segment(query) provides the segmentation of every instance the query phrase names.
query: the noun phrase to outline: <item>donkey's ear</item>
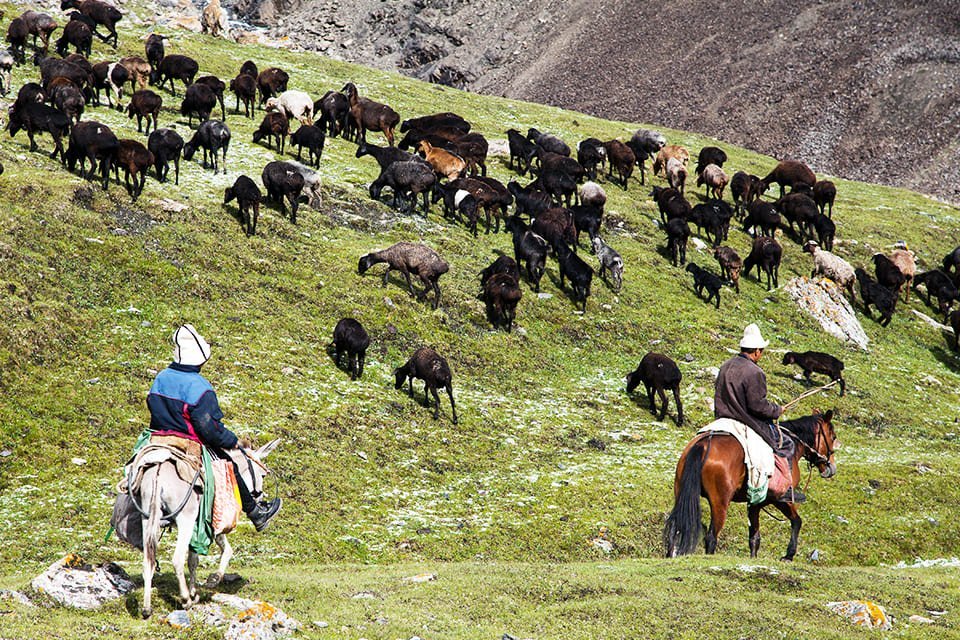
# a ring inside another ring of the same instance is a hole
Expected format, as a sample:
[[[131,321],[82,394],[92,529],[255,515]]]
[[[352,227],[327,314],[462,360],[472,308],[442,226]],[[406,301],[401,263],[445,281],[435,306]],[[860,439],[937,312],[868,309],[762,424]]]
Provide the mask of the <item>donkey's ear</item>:
[[[269,442],[258,449],[255,452],[256,457],[261,460],[265,459],[282,440],[278,438],[270,442]]]

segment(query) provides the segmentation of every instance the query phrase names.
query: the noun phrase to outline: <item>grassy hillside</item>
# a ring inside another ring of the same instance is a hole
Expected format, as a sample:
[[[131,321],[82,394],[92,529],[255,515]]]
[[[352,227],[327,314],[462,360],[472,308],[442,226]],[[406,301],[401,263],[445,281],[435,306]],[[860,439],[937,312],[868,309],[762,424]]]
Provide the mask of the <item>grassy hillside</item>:
[[[102,543],[120,470],[148,417],[144,400],[153,376],[170,361],[169,333],[180,322],[192,322],[211,342],[215,354],[203,371],[217,388],[229,427],[256,440],[284,438],[273,459],[276,482],[268,490],[285,498],[284,511],[268,534],[256,536],[245,523],[234,537],[239,571],[254,579],[259,597],[279,600],[288,593],[295,616],[321,615],[326,606],[301,600],[311,589],[299,576],[342,571],[358,577],[315,588],[341,591],[398,573],[388,564],[481,561],[480,565],[443,564],[451,573],[488,574],[501,618],[523,620],[538,602],[563,610],[563,593],[519,593],[512,577],[528,583],[544,569],[537,562],[586,563],[550,569],[561,592],[582,572],[605,585],[608,562],[624,581],[655,573],[651,610],[688,611],[699,592],[729,589],[708,567],[733,567],[748,554],[743,506],[734,507],[720,541],[720,557],[672,563],[658,560],[663,517],[671,505],[673,468],[694,427],[654,421],[643,398],[625,395],[623,378],[649,349],[664,352],[680,363],[689,425],[708,422],[713,368],[727,358],[747,322],[757,322],[772,344],[764,364],[773,398],[786,401],[806,389],[795,370],[778,364],[784,349],[831,351],[846,362],[847,397],[830,392],[801,406],[838,410],[838,477],[811,480],[798,559],[819,548],[822,566],[788,570],[810,601],[893,594],[918,614],[923,607],[957,609],[956,595],[924,600],[918,593],[957,585],[949,570],[916,571],[907,580],[882,565],[955,555],[960,547],[956,478],[959,360],[940,333],[910,311],[934,312],[913,296],[885,329],[861,315],[871,342],[868,352],[851,349],[825,334],[784,295],[745,277],[739,295],[725,288],[720,312],[696,299],[689,274],[668,265],[647,187],[634,180],[626,192],[609,184],[603,235],[626,259],[624,288],[616,295],[597,278],[584,316],[558,287],[556,262],[550,260],[540,299],[526,287],[513,334],[490,331],[477,295],[477,273],[501,252],[513,254],[509,234],[472,236],[433,209],[428,217],[397,214],[366,196],[376,165],[343,139],[328,140],[320,170],[325,182],[322,211],[302,207],[296,227],[271,207],[263,209],[257,236],[247,239],[222,203],[222,192],[242,172],[256,179],[275,152],[249,141],[257,124],[230,110],[226,121],[234,132],[224,177],[185,161],[179,187],[150,180],[136,204],[115,182],[106,193],[39,153],[29,153],[25,134],[0,139],[0,291],[0,451],[0,554],[0,587],[21,585],[64,552],[77,551],[93,560],[121,559],[138,575],[138,556],[116,541]],[[459,112],[493,141],[509,127],[538,126],[573,143],[588,136],[626,139],[639,124],[603,121],[558,109],[465,93],[307,55],[176,33],[167,50],[196,57],[203,72],[230,79],[245,59],[289,70],[292,86],[318,96],[353,80],[364,95],[390,103],[404,118],[443,110]],[[907,191],[838,180],[836,253],[859,265],[902,238],[928,269],[955,245],[960,225],[957,209]],[[355,272],[358,256],[400,240],[424,241],[451,262],[438,311],[409,297],[397,277],[381,288],[379,266],[362,278]],[[433,345],[451,364],[461,424],[453,426],[445,399],[440,418],[393,387],[392,370],[420,345]],[[335,322],[346,315],[360,319],[373,337],[364,378],[355,383],[335,367],[327,349]],[[719,143],[731,156],[726,168],[764,175],[776,161],[700,136],[666,130],[667,139],[692,149]],[[787,544],[787,526],[764,517],[761,562],[774,563]],[[584,598],[598,593],[583,621],[596,624],[641,582],[610,595],[582,585]],[[781,283],[809,272],[810,258],[786,238]],[[87,112],[123,137],[142,139],[127,116],[100,106]],[[175,99],[165,91],[161,124],[190,135],[178,112],[182,84]],[[119,54],[142,54],[142,29],[123,30]],[[74,623],[44,617],[21,632],[40,637]],[[527,635],[578,637],[542,618]],[[486,613],[476,609],[448,624],[454,638]],[[504,156],[492,156],[489,172],[505,183],[511,176]],[[615,548],[608,555],[589,542],[603,526]],[[667,582],[688,570],[700,576],[688,591]],[[750,238],[736,229],[728,242],[745,257]],[[712,256],[691,246],[687,258],[716,270]],[[15,88],[37,75],[32,66],[14,70]],[[443,601],[427,599],[410,613],[442,611]],[[845,593],[828,595],[817,578],[832,581]],[[163,208],[163,197],[188,206],[182,213]],[[730,634],[753,628],[734,614]],[[144,632],[131,620],[119,626],[133,637]],[[93,60],[115,55],[97,43]],[[367,629],[374,638],[405,630]],[[469,580],[453,590],[471,599]],[[40,136],[41,151],[53,149],[49,136]],[[960,628],[954,616],[937,627]],[[371,571],[350,563],[382,564]]]

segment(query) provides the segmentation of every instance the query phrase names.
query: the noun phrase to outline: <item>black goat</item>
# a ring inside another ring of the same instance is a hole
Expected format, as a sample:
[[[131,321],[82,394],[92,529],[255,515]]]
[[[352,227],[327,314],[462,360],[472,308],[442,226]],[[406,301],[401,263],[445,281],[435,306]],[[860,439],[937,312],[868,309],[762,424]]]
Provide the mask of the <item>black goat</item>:
[[[256,98],[256,78],[247,74],[241,73],[231,81],[229,87],[236,97],[236,102],[235,111],[239,114],[239,105],[242,100],[245,109],[244,113],[246,117],[252,118],[254,110],[254,102]]]
[[[92,44],[93,36],[92,31],[86,23],[78,20],[72,20],[64,26],[62,35],[58,40],[56,44],[56,51],[62,58],[67,55],[68,46],[74,46],[77,52],[88,57],[91,55]]]
[[[370,343],[370,337],[360,322],[351,318],[342,318],[336,325],[333,334],[334,359],[337,367],[342,368],[341,358],[345,353],[348,357],[348,371],[353,381],[362,377],[366,351]]]
[[[820,245],[827,251],[832,251],[834,241],[836,232],[836,226],[829,217],[821,213],[815,219],[813,223]]]
[[[156,70],[165,56],[165,41],[168,37],[154,33],[150,33],[147,38],[144,45],[146,58],[151,68],[151,72]]]
[[[552,206],[552,200],[549,194],[537,188],[533,184],[523,187],[515,181],[510,181],[507,185],[508,190],[513,197],[515,202],[517,215],[524,214],[528,215],[530,218],[534,218]]]
[[[875,306],[880,316],[880,325],[885,327],[891,322],[898,296],[874,280],[861,268],[856,268],[855,273],[859,284],[864,310],[868,317],[871,317],[870,305]]]
[[[393,207],[412,212],[416,207],[418,195],[422,194],[424,217],[428,214],[430,205],[429,200],[429,193],[436,183],[436,174],[430,166],[418,159],[408,161],[390,163],[370,185],[369,190],[371,198],[378,200],[384,186],[390,187],[393,192]],[[409,197],[409,206],[404,206],[403,202]]]
[[[495,329],[502,326],[508,332],[512,331],[512,326],[515,319],[517,305],[522,297],[522,292],[519,286],[519,276],[511,273],[496,273],[488,278],[483,284],[483,291],[482,296],[486,306],[486,312],[488,320]]]
[[[878,283],[899,295],[903,286],[909,279],[890,258],[880,253],[875,253],[872,258],[875,266],[875,271]]]
[[[142,90],[134,93],[131,97],[130,103],[127,108],[128,117],[131,119],[136,115],[138,126],[138,132],[142,132],[142,123],[144,118],[146,118],[146,129],[143,133],[150,134],[150,123],[152,118],[154,131],[157,129],[157,122],[159,113],[162,107],[162,98],[157,94],[149,90]]]
[[[689,219],[692,212],[690,205],[678,190],[671,187],[666,188],[654,186],[650,194],[657,204],[660,214],[661,222],[665,222],[676,218]]]
[[[118,34],[116,30],[116,23],[122,19],[122,13],[111,5],[100,0],[61,0],[61,10],[75,8],[82,14],[90,18],[99,25],[103,25],[109,32],[109,36],[103,36],[97,33],[103,42],[110,43],[111,39],[113,48],[118,47]]]
[[[226,83],[215,76],[211,75],[206,75],[196,79],[195,84],[207,86],[213,93],[221,108],[222,120],[226,119],[224,100],[224,92],[226,88]]]
[[[154,73],[153,84],[157,84],[161,89],[169,80],[171,93],[176,97],[175,81],[179,80],[183,82],[185,89],[194,83],[194,79],[199,70],[199,65],[196,60],[184,55],[172,54],[163,58]]]
[[[931,305],[931,297],[937,298],[939,311],[945,316],[949,311],[952,302],[958,299],[958,289],[949,275],[940,270],[931,270],[914,275],[913,289],[917,290],[918,285],[924,285],[926,292],[926,304]]]
[[[395,388],[399,390],[408,379],[409,381],[409,394],[413,398],[413,378],[424,380],[424,393],[429,407],[429,399],[428,392],[432,394],[436,404],[433,418],[438,419],[440,403],[438,392],[438,388],[445,388],[451,403],[452,415],[452,420],[454,424],[458,422],[452,390],[452,375],[447,361],[431,348],[427,347],[420,347],[403,366],[397,368],[394,373],[396,381]]]
[[[686,261],[686,252],[687,244],[690,234],[690,230],[686,221],[682,218],[674,218],[665,223],[664,228],[667,234],[667,247],[670,254],[673,266],[683,265]]]
[[[713,146],[702,147],[699,153],[695,173],[699,176],[709,164],[713,164],[721,168],[727,160],[727,154],[720,148]]]
[[[118,139],[107,126],[95,121],[84,121],[75,125],[70,132],[69,145],[64,155],[65,163],[71,172],[79,161],[81,174],[85,174],[85,160],[90,160],[91,166],[89,174],[84,175],[88,179],[92,179],[98,162],[101,174],[102,186],[105,191],[108,187],[109,173],[110,167],[119,145]]]
[[[231,136],[229,128],[222,122],[214,120],[207,120],[200,125],[191,140],[184,146],[183,156],[186,161],[191,160],[197,148],[203,148],[203,167],[207,169],[208,154],[212,156],[212,164],[215,174],[219,171],[218,153],[222,153],[223,174],[226,174],[226,157]]]
[[[781,223],[781,216],[777,212],[773,204],[762,200],[756,200],[747,206],[747,214],[743,222],[743,231],[746,233],[755,232],[758,227],[761,235],[772,237],[778,227]]]
[[[559,268],[560,289],[563,289],[565,277],[570,280],[571,288],[571,296],[574,302],[582,302],[582,313],[586,310],[587,299],[590,294],[590,290],[593,274],[592,268],[585,262],[565,243],[562,242],[556,245]]]
[[[759,283],[761,270],[767,275],[767,290],[778,287],[778,273],[782,255],[782,247],[772,236],[759,236],[754,239],[750,253],[744,262],[744,270],[748,275],[755,265],[757,269],[757,279]]]
[[[196,115],[201,123],[209,119],[211,113],[217,102],[217,98],[213,90],[208,85],[197,83],[188,86],[185,95],[180,107],[180,114],[188,117],[188,125],[192,127],[192,118]]]
[[[694,289],[698,297],[703,298],[703,292],[706,291],[708,295],[704,300],[709,304],[711,299],[715,299],[716,308],[720,309],[720,294],[723,284],[723,280],[715,274],[691,262],[687,266],[685,270],[693,275],[694,283]]]
[[[818,207],[821,214],[826,214],[825,209],[829,211],[828,217],[832,219],[832,209],[835,199],[837,190],[835,185],[832,181],[826,180],[821,180],[814,184],[812,190],[812,196]]]
[[[651,411],[656,415],[657,409],[654,397],[655,390],[662,404],[658,420],[663,421],[666,414],[668,403],[665,390],[671,390],[677,407],[677,426],[683,426],[683,409],[680,397],[680,384],[682,380],[682,375],[679,368],[675,362],[665,355],[649,351],[642,359],[636,370],[626,376],[626,393],[631,393],[643,382],[649,401]]]
[[[534,291],[540,293],[540,281],[545,270],[546,258],[549,251],[549,244],[545,239],[534,232],[517,216],[513,216],[506,221],[506,228],[512,233],[515,258],[516,263],[524,265],[528,281],[534,286]]]
[[[302,125],[295,132],[290,135],[290,144],[298,147],[297,157],[300,161],[302,150],[305,146],[308,149],[309,155],[308,161],[311,166],[319,167],[320,161],[325,144],[325,135],[324,130],[321,126],[307,125]]]
[[[256,143],[266,139],[268,148],[271,148],[275,140],[277,150],[280,154],[284,153],[286,138],[289,132],[289,122],[287,116],[283,113],[279,111],[270,111],[265,114],[258,128],[254,133],[252,138],[252,142]]]
[[[321,129],[326,128],[331,137],[342,136],[348,139],[349,129],[350,105],[349,99],[342,93],[335,91],[328,91],[324,96],[314,103],[314,115],[319,114],[319,120],[317,124]]]
[[[26,131],[30,142],[30,151],[35,151],[39,148],[34,139],[35,134],[45,132],[49,133],[53,138],[55,146],[49,157],[54,158],[59,154],[62,160],[64,153],[62,137],[68,135],[71,129],[71,122],[69,117],[57,109],[39,102],[27,102],[18,107],[13,108],[10,113],[7,127],[12,137],[22,129]]]
[[[537,151],[536,144],[528,140],[525,136],[515,129],[510,129],[506,131],[508,138],[510,157],[508,163],[509,169],[516,169],[521,176],[525,175],[529,171],[531,162]],[[516,161],[516,167],[514,167],[514,161]]]
[[[844,363],[835,357],[826,353],[813,351],[809,351],[801,353],[788,352],[783,356],[782,365],[796,364],[801,367],[807,382],[812,384],[811,373],[820,373],[829,376],[831,381],[838,381],[840,388],[840,396],[844,396],[846,383],[842,376],[844,368]]]
[[[175,168],[175,185],[179,184],[180,157],[184,146],[184,139],[175,131],[168,128],[156,129],[149,135],[147,147],[153,154],[156,173],[159,182],[166,182],[169,171],[169,163],[173,161]]]
[[[245,175],[240,175],[231,187],[225,188],[223,205],[226,205],[236,198],[241,225],[248,237],[255,235],[259,214],[259,207],[262,197],[261,192],[254,181]]]
[[[598,168],[604,164],[607,152],[602,141],[596,138],[587,138],[579,143],[577,147],[577,161],[583,168],[590,180],[596,180]]]
[[[263,184],[266,189],[268,198],[277,202],[280,207],[281,214],[285,216],[286,212],[285,198],[289,200],[291,207],[290,219],[292,224],[296,224],[296,217],[299,204],[298,199],[304,187],[304,178],[296,167],[287,162],[275,161],[267,164],[264,168],[261,176]]]

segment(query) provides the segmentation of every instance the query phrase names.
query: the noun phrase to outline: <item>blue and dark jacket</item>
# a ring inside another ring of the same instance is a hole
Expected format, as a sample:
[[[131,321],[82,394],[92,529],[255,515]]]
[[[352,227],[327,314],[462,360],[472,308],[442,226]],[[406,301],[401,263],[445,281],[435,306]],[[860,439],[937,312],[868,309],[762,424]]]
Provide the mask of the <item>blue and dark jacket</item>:
[[[147,404],[151,414],[150,429],[158,434],[175,434],[199,441],[210,447],[220,449],[230,449],[237,446],[237,436],[222,425],[223,414],[220,408],[216,394],[208,381],[199,374],[200,367],[173,363],[157,375],[147,397]]]

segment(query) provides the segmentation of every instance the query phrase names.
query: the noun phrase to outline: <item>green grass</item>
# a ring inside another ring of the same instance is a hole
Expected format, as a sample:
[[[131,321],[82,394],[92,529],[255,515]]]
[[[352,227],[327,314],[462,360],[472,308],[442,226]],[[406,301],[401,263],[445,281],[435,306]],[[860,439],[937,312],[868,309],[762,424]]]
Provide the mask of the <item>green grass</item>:
[[[543,281],[544,300],[525,288],[513,334],[490,331],[477,296],[477,272],[511,246],[508,234],[472,236],[433,210],[429,217],[397,215],[366,197],[376,164],[342,139],[328,140],[320,170],[325,198],[321,212],[302,207],[296,228],[266,206],[255,238],[247,238],[220,203],[222,191],[242,172],[256,179],[273,152],[249,142],[257,123],[229,112],[232,135],[227,176],[214,176],[194,162],[183,163],[180,188],[150,180],[137,204],[115,183],[106,194],[27,147],[25,134],[0,140],[0,292],[0,448],[13,454],[0,460],[0,574],[7,586],[22,586],[65,551],[78,551],[94,562],[120,558],[137,574],[137,555],[115,541],[103,544],[115,484],[133,441],[148,419],[144,398],[154,374],[169,362],[169,334],[179,322],[193,322],[215,347],[204,373],[217,389],[230,427],[257,440],[284,438],[272,461],[284,511],[268,534],[256,536],[246,524],[234,536],[237,569],[252,581],[242,591],[280,604],[305,621],[326,615],[349,621],[350,632],[328,631],[323,637],[358,637],[366,606],[333,595],[393,581],[420,562],[435,568],[443,579],[382,605],[391,624],[366,628],[366,637],[461,637],[510,633],[519,637],[594,637],[599,624],[621,637],[690,635],[719,616],[725,626],[714,637],[776,637],[775,619],[838,638],[853,633],[819,608],[823,601],[854,597],[886,597],[908,615],[926,607],[956,610],[956,599],[922,603],[922,592],[957,593],[950,570],[891,571],[884,565],[958,555],[958,365],[942,335],[909,310],[935,314],[914,296],[886,329],[860,316],[871,342],[867,353],[847,347],[824,333],[785,296],[745,277],[739,296],[725,289],[720,312],[696,299],[688,274],[667,264],[649,190],[633,179],[627,192],[609,184],[604,236],[626,259],[624,289],[617,295],[597,279],[584,316],[557,287],[555,260]],[[743,506],[733,507],[716,557],[661,562],[660,530],[671,500],[675,460],[694,429],[656,422],[642,399],[625,396],[623,378],[649,349],[664,352],[680,363],[690,426],[710,420],[711,375],[753,320],[772,344],[764,363],[772,397],[786,402],[806,388],[778,358],[783,350],[823,349],[845,360],[849,393],[840,399],[833,390],[801,406],[838,409],[839,473],[833,481],[811,480],[798,559],[819,548],[821,565],[779,566],[789,528],[764,517],[760,562],[798,578],[803,606],[789,613],[761,609],[761,603],[790,602],[771,582],[727,575],[748,554]],[[537,126],[573,142],[588,137],[626,139],[638,126],[532,104],[466,93],[303,53],[240,45],[176,32],[167,50],[197,57],[203,72],[230,79],[245,59],[288,69],[292,86],[317,96],[353,80],[363,94],[389,103],[404,117],[449,110],[462,114],[493,141],[509,127]],[[838,253],[858,266],[902,238],[917,252],[922,268],[931,268],[956,244],[958,209],[915,193],[837,179]],[[355,273],[358,256],[400,240],[426,241],[452,264],[440,281],[444,303],[436,312],[409,297],[396,277],[383,289],[376,268],[364,278]],[[460,425],[452,425],[445,400],[440,420],[392,386],[392,370],[420,345],[433,345],[452,365]],[[88,619],[68,612],[15,612],[18,635],[41,638],[94,624],[115,624],[121,637],[163,632],[116,611]],[[363,380],[352,384],[326,351],[335,321],[348,314],[362,321],[373,338]],[[693,150],[719,142],[731,157],[726,168],[765,175],[775,160],[695,134],[664,130],[669,140]],[[787,239],[780,283],[810,270],[809,257]],[[123,137],[139,138],[133,121],[104,107],[87,112]],[[189,135],[178,113],[179,97],[165,93],[161,123]],[[143,30],[126,26],[120,54],[141,54]],[[735,602],[698,609],[703,593],[735,592]],[[609,556],[588,543],[602,526],[616,547]],[[502,155],[489,161],[491,175],[505,182],[512,176]],[[748,236],[732,230],[729,244],[746,256]],[[182,214],[160,208],[164,196],[189,206]],[[691,247],[687,257],[715,269],[712,257]],[[35,75],[34,67],[19,67],[15,87]],[[429,634],[417,630],[432,615],[440,622]],[[956,631],[955,613],[936,627]],[[97,43],[93,60],[114,55]]]

